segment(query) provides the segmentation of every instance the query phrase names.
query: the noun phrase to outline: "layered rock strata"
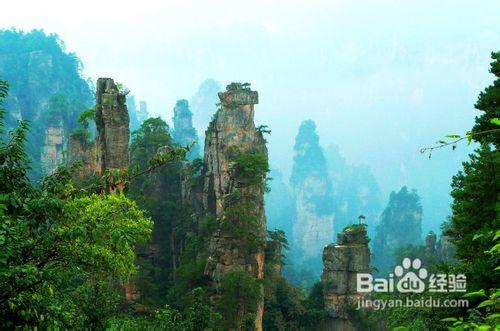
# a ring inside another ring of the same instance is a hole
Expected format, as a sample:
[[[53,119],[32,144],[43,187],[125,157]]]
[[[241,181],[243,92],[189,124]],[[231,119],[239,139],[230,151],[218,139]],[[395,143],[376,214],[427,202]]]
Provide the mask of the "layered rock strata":
[[[323,273],[321,278],[324,290],[324,306],[328,316],[333,319],[349,320],[349,316],[348,312],[350,308],[357,306],[358,301],[365,295],[357,292],[357,273],[370,273],[370,250],[368,246],[369,241],[367,235],[365,225],[355,225],[346,228],[338,236],[337,243],[330,244],[325,247],[323,253]]]

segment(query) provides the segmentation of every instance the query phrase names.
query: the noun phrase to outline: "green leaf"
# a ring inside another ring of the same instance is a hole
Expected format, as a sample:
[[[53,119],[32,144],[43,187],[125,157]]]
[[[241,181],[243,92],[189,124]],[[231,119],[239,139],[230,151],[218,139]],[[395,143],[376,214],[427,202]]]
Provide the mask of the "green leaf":
[[[500,270],[500,266],[498,266],[493,270],[498,271]]]
[[[490,123],[496,125],[500,126],[500,119],[498,118],[492,118],[490,121]]]
[[[441,319],[442,322],[456,322],[457,320],[457,318],[453,317],[449,317]]]
[[[496,252],[500,252],[500,243],[497,244],[489,250],[485,252],[488,253],[492,254]]]
[[[488,331],[492,328],[488,325],[482,325],[478,326],[475,330],[482,331]]]
[[[482,237],[484,237],[484,234],[474,234],[473,239],[474,240],[476,240]]]
[[[480,308],[494,305],[494,301],[489,299],[487,300],[486,300],[481,303],[476,307],[479,308]]]
[[[497,230],[493,239],[493,240],[497,240],[500,236],[500,230]]]
[[[447,142],[443,140],[439,140],[439,143],[444,145],[448,143]]]
[[[454,134],[449,134],[445,136],[446,138],[455,139],[460,139],[461,137],[460,135]]]
[[[500,318],[500,313],[496,313],[486,316],[486,319],[489,320],[493,320],[499,318]]]
[[[463,296],[464,298],[479,297],[486,297],[486,295],[484,289],[481,289],[481,290],[473,292],[467,293],[464,295]]]
[[[400,326],[393,328],[392,331],[409,331],[409,328],[405,326]]]
[[[469,145],[472,141],[472,133],[473,132],[469,131],[466,133],[468,143]]]

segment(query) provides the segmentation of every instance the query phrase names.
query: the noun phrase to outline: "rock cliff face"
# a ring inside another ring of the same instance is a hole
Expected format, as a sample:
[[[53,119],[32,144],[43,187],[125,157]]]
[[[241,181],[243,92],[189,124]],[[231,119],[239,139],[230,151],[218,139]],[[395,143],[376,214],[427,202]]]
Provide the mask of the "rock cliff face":
[[[63,148],[68,144],[68,134],[76,127],[78,114],[92,104],[92,93],[86,80],[80,76],[79,61],[74,55],[66,52],[62,42],[56,35],[46,35],[38,29],[28,33],[11,30],[1,30],[0,35],[0,78],[9,82],[9,95],[4,106],[8,111],[5,117],[5,124],[7,129],[15,127],[18,120],[29,120],[31,125],[27,138],[27,152],[32,162],[28,176],[35,181],[39,180],[41,176],[50,174],[62,160],[62,151],[58,151],[62,139]],[[58,124],[51,120],[55,117],[59,117]]]
[[[243,270],[259,280],[263,278],[264,270],[264,249],[262,244],[266,237],[266,222],[263,197],[265,189],[263,177],[253,182],[254,177],[247,177],[238,166],[238,161],[246,157],[256,159],[262,158],[267,168],[267,149],[261,132],[256,129],[254,122],[254,104],[258,104],[258,94],[243,84],[233,83],[227,86],[227,91],[219,93],[222,106],[217,112],[206,133],[204,161],[203,205],[206,214],[214,215],[217,220],[217,228],[210,241],[209,252],[205,273],[213,282],[218,293],[224,276],[230,270]],[[255,326],[257,330],[262,329],[263,295],[261,295],[256,312]],[[241,227],[238,231],[233,231],[235,226]],[[247,312],[243,311],[238,315],[243,316]]]
[[[80,136],[71,136],[69,146],[68,159],[69,165],[77,161],[82,161],[83,167],[79,176],[82,180],[90,176],[103,174],[107,170],[124,170],[128,168],[129,162],[129,139],[130,135],[129,124],[129,117],[125,101],[125,95],[120,92],[112,78],[99,78],[97,82],[96,93],[95,121],[97,129],[97,136],[96,140],[90,142]]]
[[[129,162],[129,139],[130,135],[129,124],[130,119],[127,109],[125,95],[120,92],[112,79],[108,78],[99,78],[96,87],[96,108],[95,119],[98,132],[98,144],[100,148],[100,161],[101,173],[108,169],[127,169]]]
[[[177,101],[174,111],[173,124],[174,122],[173,140],[177,143],[184,147],[190,146],[190,151],[188,152],[187,159],[191,161],[192,160],[199,157],[199,143],[198,136],[196,130],[193,126],[192,119],[192,114],[189,108],[188,100],[183,99]]]
[[[325,310],[330,318],[335,319],[346,320],[349,318],[347,308],[353,305],[357,305],[358,300],[362,295],[356,291],[357,281],[357,273],[370,273],[370,251],[368,247],[368,238],[366,232],[366,227],[362,225],[356,225],[345,228],[343,232],[338,234],[338,239],[336,244],[330,244],[325,247],[323,251],[323,273],[321,278],[324,290],[324,300]]]
[[[290,181],[295,197],[295,217],[293,221],[292,236],[292,246],[295,251],[295,259],[299,264],[306,265],[308,269],[313,269],[318,275],[321,271],[321,250],[327,244],[333,241],[334,235],[334,201],[331,183],[328,174],[326,161],[321,147],[319,143],[319,137],[316,132],[316,124],[309,119],[301,124],[294,146],[294,163]]]
[[[42,156],[41,162],[42,172],[45,174],[52,174],[57,168],[57,167],[65,162],[64,153],[66,145],[64,129],[62,123],[59,125],[55,125],[46,127],[45,132],[45,137],[44,144],[42,147],[41,158]]]
[[[82,181],[102,173],[99,165],[99,158],[98,145],[96,140],[92,141],[88,141],[80,136],[70,135],[68,146],[68,164],[71,165],[77,162],[81,162],[82,165],[74,175],[78,181]]]

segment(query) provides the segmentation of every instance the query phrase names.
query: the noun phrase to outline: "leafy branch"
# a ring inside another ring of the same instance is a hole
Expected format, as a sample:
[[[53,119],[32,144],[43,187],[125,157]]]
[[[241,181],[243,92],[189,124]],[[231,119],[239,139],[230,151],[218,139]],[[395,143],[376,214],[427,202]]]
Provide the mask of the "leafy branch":
[[[496,129],[486,130],[477,132],[469,131],[463,136],[456,134],[450,134],[445,136],[445,138],[452,139],[451,141],[441,140],[437,141],[438,146],[424,147],[420,149],[420,153],[429,152],[429,159],[431,159],[432,153],[434,150],[442,148],[449,146],[452,146],[452,150],[456,149],[458,143],[466,139],[469,145],[473,138],[483,135],[490,134],[500,134],[500,128]],[[495,125],[500,126],[500,118],[494,118],[490,120],[490,123]]]
[[[192,147],[194,143],[185,147],[177,147],[173,148],[168,146],[160,147],[157,152],[148,162],[148,167],[142,170],[138,168],[134,168],[129,171],[122,171],[118,169],[107,169],[103,175],[99,179],[99,184],[94,183],[82,189],[84,191],[92,190],[93,191],[102,192],[106,189],[113,191],[118,188],[127,184],[134,179],[143,175],[154,172],[169,163],[172,162],[185,160],[187,154]]]

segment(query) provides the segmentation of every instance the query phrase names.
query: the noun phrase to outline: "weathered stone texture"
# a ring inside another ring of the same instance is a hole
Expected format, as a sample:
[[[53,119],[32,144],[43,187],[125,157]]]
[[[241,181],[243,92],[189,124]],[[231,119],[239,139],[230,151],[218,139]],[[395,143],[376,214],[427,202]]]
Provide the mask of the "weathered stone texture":
[[[311,177],[305,179],[301,186],[294,189],[296,201],[296,216],[293,223],[293,242],[294,246],[299,247],[302,253],[301,258],[305,260],[312,257],[317,256],[326,243],[332,242],[334,235],[334,216],[331,214],[324,214],[322,215],[317,212],[315,204],[310,199],[311,195],[321,196],[327,193],[321,192],[326,190],[324,178]]]
[[[129,124],[130,120],[126,104],[126,99],[125,94],[120,93],[117,86],[111,78],[99,78],[97,82],[96,99],[96,124],[98,132],[98,143],[100,150],[100,157],[101,173],[106,169],[127,169],[129,162],[129,139],[130,135]]]
[[[126,105],[125,94],[121,93],[112,79],[108,78],[99,78],[97,82],[95,116],[95,120],[97,131],[97,137],[95,141],[87,142],[78,137],[70,137],[69,143],[68,162],[70,165],[81,160],[83,167],[77,175],[77,178],[82,179],[88,178],[95,175],[101,175],[108,169],[124,170],[128,168],[129,162],[129,139],[130,135],[129,124],[129,117]]]
[[[69,139],[68,158],[68,163],[71,165],[77,162],[81,162],[81,166],[74,175],[77,180],[81,181],[100,174],[101,172],[99,161],[99,154],[97,141],[88,142],[84,141],[77,137],[70,135]]]
[[[324,248],[323,255],[323,268],[322,281],[324,289],[324,301],[325,309],[329,317],[333,318],[348,319],[348,315],[347,311],[351,306],[356,305],[361,295],[356,289],[357,273],[370,273],[370,251],[368,247],[368,239],[365,226],[355,226],[347,228],[341,233],[339,233],[337,243],[328,245]]]
[[[261,132],[256,129],[254,122],[254,104],[258,103],[258,94],[242,84],[234,83],[227,86],[227,91],[219,93],[222,106],[215,116],[206,132],[204,162],[205,166],[203,185],[203,208],[206,214],[212,214],[217,218],[219,226],[210,241],[209,250],[209,257],[206,265],[205,272],[213,281],[217,290],[225,273],[235,268],[245,270],[254,275],[256,279],[262,279],[264,274],[264,248],[258,248],[255,252],[250,254],[243,248],[245,239],[241,237],[236,237],[221,230],[222,224],[227,221],[226,211],[235,203],[229,199],[237,187],[239,194],[252,205],[251,214],[257,221],[254,231],[260,239],[264,241],[266,237],[266,222],[263,197],[265,189],[263,184],[246,186],[238,186],[233,169],[235,154],[240,153],[258,153],[267,156],[267,149]],[[256,329],[261,329],[263,309],[263,294],[256,315]]]
[[[61,122],[60,125],[54,126],[50,126],[45,129],[45,134],[44,143],[42,147],[41,157],[41,161],[42,173],[50,175],[55,171],[59,165],[63,164],[65,160],[64,155],[65,145],[64,130]]]

